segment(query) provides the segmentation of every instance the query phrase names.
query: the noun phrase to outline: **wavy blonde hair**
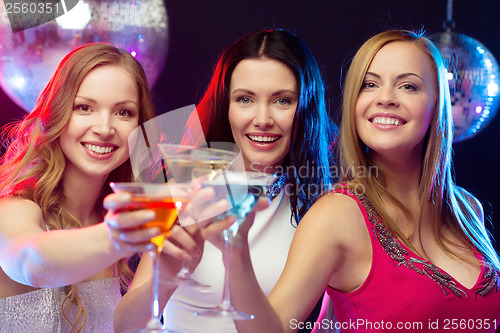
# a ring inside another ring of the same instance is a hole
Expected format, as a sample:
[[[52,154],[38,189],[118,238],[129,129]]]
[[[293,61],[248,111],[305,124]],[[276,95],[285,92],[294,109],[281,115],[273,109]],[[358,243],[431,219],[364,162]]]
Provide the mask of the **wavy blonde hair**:
[[[8,147],[0,162],[0,197],[17,196],[31,200],[37,204],[41,209],[45,224],[49,230],[79,228],[82,224],[63,207],[64,195],[62,189],[62,181],[66,163],[64,154],[60,146],[59,138],[70,118],[75,96],[84,78],[95,68],[107,65],[119,65],[135,79],[139,95],[139,125],[155,117],[154,108],[144,70],[137,60],[125,51],[103,43],[94,43],[81,46],[70,53],[61,61],[48,83],[40,95],[34,108],[23,120],[6,126],[2,132],[4,140]],[[85,324],[86,312],[77,292],[76,285],[65,287],[67,296],[62,305],[63,314],[69,322],[66,304],[68,300],[78,306],[78,314],[72,325],[72,332],[80,332]],[[111,181],[132,181],[131,161],[127,161],[109,174],[106,185]],[[112,274],[119,277],[125,288],[133,275],[123,259],[114,265]],[[112,192],[109,186],[105,185],[94,208],[99,215],[104,219],[105,211],[102,205],[103,197]]]
[[[380,169],[377,176],[366,177],[361,173],[357,173],[356,170],[369,170],[374,167],[366,147],[359,137],[355,124],[355,105],[367,71],[373,58],[381,48],[389,43],[397,41],[410,42],[417,46],[428,56],[437,80],[438,98],[424,141],[423,153],[419,186],[420,206],[422,210],[427,203],[431,202],[432,218],[434,225],[434,233],[441,248],[458,257],[448,246],[454,242],[444,236],[442,231],[446,227],[466,243],[472,245],[484,255],[486,261],[500,271],[500,260],[492,244],[491,236],[484,225],[481,206],[472,194],[455,185],[452,175],[452,162],[451,157],[453,133],[453,123],[446,67],[438,49],[422,32],[414,32],[403,30],[392,30],[377,34],[364,43],[353,58],[344,83],[344,96],[342,108],[342,123],[339,144],[339,157],[343,172],[342,181],[363,186],[369,199],[382,218],[385,226],[408,247],[417,252],[408,240],[416,230],[410,230],[410,236],[406,237],[389,215],[383,203],[389,203],[411,220],[412,216],[407,207],[386,189],[385,176]]]

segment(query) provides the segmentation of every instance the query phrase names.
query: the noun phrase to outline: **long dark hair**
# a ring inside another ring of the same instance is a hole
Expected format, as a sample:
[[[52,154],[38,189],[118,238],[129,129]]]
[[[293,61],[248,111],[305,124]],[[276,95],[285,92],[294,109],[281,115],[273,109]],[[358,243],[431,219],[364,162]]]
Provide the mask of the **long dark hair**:
[[[325,89],[320,69],[314,57],[304,42],[292,33],[281,29],[255,31],[236,41],[232,46],[225,50],[219,59],[210,83],[201,101],[197,106],[197,110],[207,142],[234,142],[228,117],[229,103],[229,87],[232,74],[238,63],[245,59],[260,58],[266,58],[276,60],[286,65],[294,73],[299,89],[299,101],[292,130],[292,136],[294,140],[290,142],[290,150],[284,161],[282,166],[287,178],[286,188],[291,191],[291,199],[292,215],[298,223],[309,208],[332,182],[331,171],[333,164],[332,146],[337,127],[331,122],[326,105],[325,96]],[[306,175],[297,171],[307,170]]]

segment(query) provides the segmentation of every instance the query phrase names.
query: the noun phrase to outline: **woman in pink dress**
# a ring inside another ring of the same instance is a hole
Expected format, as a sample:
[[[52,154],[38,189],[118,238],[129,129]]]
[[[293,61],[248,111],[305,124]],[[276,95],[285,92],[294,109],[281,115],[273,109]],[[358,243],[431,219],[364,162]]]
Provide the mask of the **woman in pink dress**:
[[[325,288],[333,301],[337,322],[324,321],[317,323],[318,328],[340,329],[344,332],[378,332],[383,331],[434,332],[449,329],[461,329],[471,332],[494,332],[500,323],[499,258],[484,224],[481,204],[472,194],[454,184],[451,169],[451,148],[453,133],[450,99],[446,69],[439,51],[429,39],[409,31],[394,30],[381,33],[368,40],[355,55],[344,83],[343,112],[340,143],[340,162],[343,168],[343,181],[316,202],[303,218],[294,236],[286,265],[280,279],[268,298],[261,292],[254,274],[248,250],[247,233],[252,221],[242,228],[232,254],[230,285],[233,305],[239,310],[256,315],[254,320],[235,321],[238,332],[292,332],[298,329]],[[206,226],[204,236],[221,248],[219,232],[230,224],[231,220]]]

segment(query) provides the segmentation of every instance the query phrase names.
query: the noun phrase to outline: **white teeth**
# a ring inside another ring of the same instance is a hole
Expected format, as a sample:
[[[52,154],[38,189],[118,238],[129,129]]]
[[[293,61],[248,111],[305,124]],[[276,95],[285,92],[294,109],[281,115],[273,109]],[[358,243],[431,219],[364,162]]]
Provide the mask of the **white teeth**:
[[[398,119],[390,117],[376,117],[374,118],[373,118],[372,122],[376,124],[390,125],[394,125],[398,126],[403,125],[403,122]]]
[[[278,140],[279,138],[280,137],[275,137],[259,136],[255,136],[249,135],[249,138],[254,141],[261,142],[273,142]]]
[[[115,149],[115,148],[111,146],[105,147],[93,145],[85,143],[84,146],[89,150],[95,153],[102,154],[104,154],[109,153]]]

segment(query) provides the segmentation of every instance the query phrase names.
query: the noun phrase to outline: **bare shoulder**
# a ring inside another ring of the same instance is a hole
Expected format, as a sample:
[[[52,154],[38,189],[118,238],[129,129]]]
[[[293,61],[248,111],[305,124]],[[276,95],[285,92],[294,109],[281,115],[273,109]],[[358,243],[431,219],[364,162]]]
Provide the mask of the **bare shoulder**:
[[[41,210],[39,206],[34,202],[30,200],[18,197],[5,197],[0,199],[0,211],[10,211],[12,210],[21,212],[33,213],[37,213],[41,214]]]
[[[364,221],[363,215],[357,203],[353,198],[341,193],[330,192],[321,197],[309,210],[305,215],[299,224],[299,228],[309,228],[317,230],[317,232],[325,232],[329,234],[338,241],[335,243],[339,246],[348,245],[344,242],[349,242],[354,238],[358,237],[361,233],[365,233],[366,227]]]
[[[41,227],[43,224],[43,216],[40,207],[35,203],[33,201],[17,197],[6,197],[1,199],[0,200],[0,227],[7,225],[23,227],[30,225]]]
[[[358,215],[362,217],[359,206],[355,200],[349,196],[344,194],[334,192],[330,192],[322,196],[309,210],[306,215],[323,216],[327,218],[334,223],[337,221],[344,221]]]
[[[349,196],[341,193],[331,192],[321,197],[308,211],[300,222],[294,237],[294,244],[298,239],[301,249],[307,248],[307,261],[314,257],[311,253],[316,254],[316,267],[321,266],[327,270],[326,279],[329,285],[339,290],[350,291],[360,286],[368,274],[371,264],[372,253],[370,235],[361,210],[356,200]]]

